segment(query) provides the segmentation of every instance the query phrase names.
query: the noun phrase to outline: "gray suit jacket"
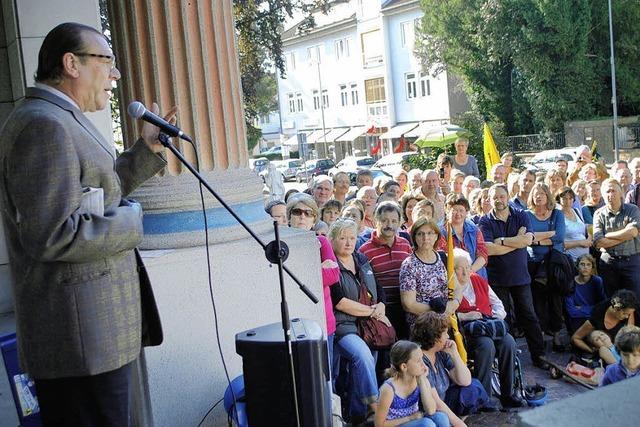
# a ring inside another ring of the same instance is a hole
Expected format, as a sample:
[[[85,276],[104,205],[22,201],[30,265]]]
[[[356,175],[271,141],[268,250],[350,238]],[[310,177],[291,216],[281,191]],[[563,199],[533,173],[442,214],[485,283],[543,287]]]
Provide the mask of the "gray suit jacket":
[[[134,207],[119,206],[122,198],[166,165],[163,158],[151,152],[141,139],[116,159],[113,148],[77,107],[45,90],[29,87],[26,99],[13,110],[0,134],[0,181],[2,209],[13,276],[19,353],[22,369],[39,379],[92,375],[116,369],[134,360],[140,352],[142,324],[139,276],[134,249],[141,241],[143,232],[140,210]],[[86,187],[101,187],[104,191],[104,215],[90,214],[79,210],[82,191]]]

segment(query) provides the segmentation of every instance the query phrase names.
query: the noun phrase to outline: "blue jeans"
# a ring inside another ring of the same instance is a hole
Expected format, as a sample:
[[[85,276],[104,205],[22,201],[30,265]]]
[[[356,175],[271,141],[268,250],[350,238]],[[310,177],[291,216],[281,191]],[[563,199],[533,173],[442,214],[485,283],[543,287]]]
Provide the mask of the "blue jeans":
[[[375,356],[366,344],[357,334],[348,334],[338,339],[335,343],[335,348],[341,357],[349,362],[349,369],[351,377],[349,395],[349,406],[351,416],[367,414],[367,405],[376,402],[378,397],[378,389],[375,370]]]
[[[399,426],[403,427],[449,427],[450,423],[447,415],[443,412],[437,411],[431,416],[425,415],[423,418],[414,420],[404,423]]]

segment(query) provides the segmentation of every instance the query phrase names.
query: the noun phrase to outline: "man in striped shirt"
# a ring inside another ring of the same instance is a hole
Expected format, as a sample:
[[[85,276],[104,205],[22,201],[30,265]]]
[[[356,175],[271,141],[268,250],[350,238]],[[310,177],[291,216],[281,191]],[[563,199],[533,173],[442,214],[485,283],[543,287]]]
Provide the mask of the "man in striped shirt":
[[[409,330],[406,323],[405,314],[400,302],[399,281],[399,275],[401,264],[411,253],[411,245],[407,240],[397,235],[397,231],[401,223],[401,210],[397,203],[389,202],[380,203],[376,209],[374,216],[376,228],[372,233],[371,239],[362,245],[359,250],[368,258],[374,273],[377,282],[384,290],[385,313],[394,327],[399,339],[407,339]]]

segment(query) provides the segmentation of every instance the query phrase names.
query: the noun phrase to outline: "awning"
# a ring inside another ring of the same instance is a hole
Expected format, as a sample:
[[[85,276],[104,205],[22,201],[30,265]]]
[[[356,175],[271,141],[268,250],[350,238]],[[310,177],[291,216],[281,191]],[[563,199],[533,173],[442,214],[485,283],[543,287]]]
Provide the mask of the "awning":
[[[346,141],[351,142],[358,138],[359,137],[365,134],[367,130],[367,126],[358,126],[356,127],[352,127],[349,131],[337,138],[336,139],[335,141]]]
[[[329,131],[329,133],[327,133],[326,137],[319,140],[322,141],[326,138],[327,143],[328,142],[333,142],[338,139],[342,136],[347,132],[349,131],[349,130],[348,126],[347,128],[334,128]]]
[[[428,128],[437,126],[442,125],[442,120],[436,120],[432,121],[428,121],[422,122],[415,128],[404,134],[405,138],[418,138],[425,134]]]
[[[312,132],[308,135],[307,136],[307,144],[314,144],[317,142],[323,142],[324,140],[324,135],[328,133],[328,130],[325,130],[319,129]],[[328,139],[327,142],[329,142]]]
[[[298,146],[298,134],[294,134],[286,140],[285,141],[283,144],[283,145],[290,146]],[[310,132],[311,131],[300,131],[299,133],[305,134],[308,136]]]
[[[419,125],[419,122],[413,122],[409,123],[401,124],[395,126],[388,131],[378,136],[381,139],[388,139],[399,138],[403,135],[415,128]]]

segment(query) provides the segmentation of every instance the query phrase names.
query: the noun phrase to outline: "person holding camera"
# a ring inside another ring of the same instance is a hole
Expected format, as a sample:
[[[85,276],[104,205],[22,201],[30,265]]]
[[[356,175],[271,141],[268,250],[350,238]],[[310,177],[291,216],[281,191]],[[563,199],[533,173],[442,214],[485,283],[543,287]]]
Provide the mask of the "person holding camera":
[[[567,180],[567,185],[571,186],[575,181],[579,179],[579,175],[583,167],[589,164],[594,164],[596,167],[597,180],[601,182],[610,176],[603,161],[594,162],[591,150],[587,145],[582,145],[578,147],[576,152],[577,160],[573,168],[569,173]]]

